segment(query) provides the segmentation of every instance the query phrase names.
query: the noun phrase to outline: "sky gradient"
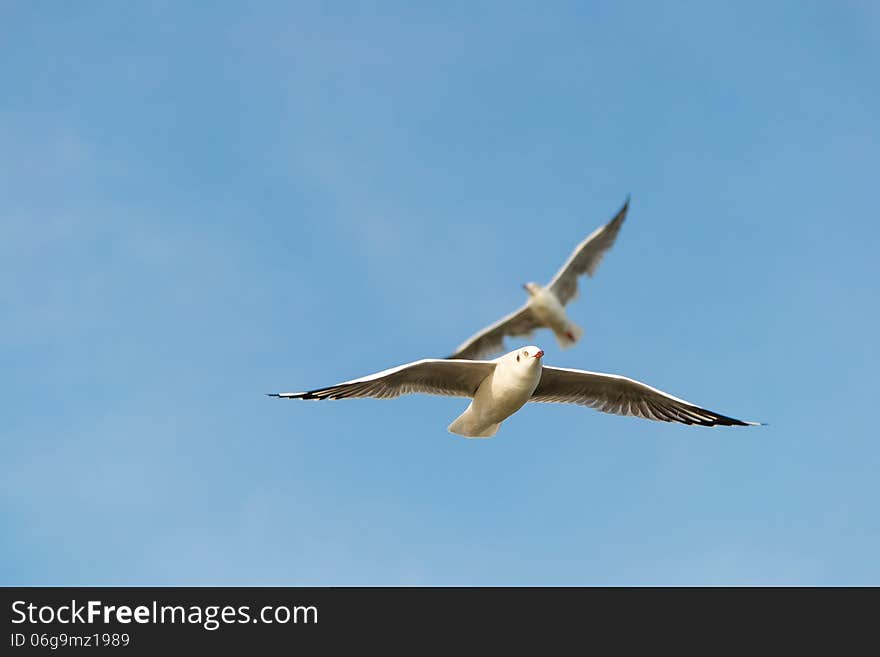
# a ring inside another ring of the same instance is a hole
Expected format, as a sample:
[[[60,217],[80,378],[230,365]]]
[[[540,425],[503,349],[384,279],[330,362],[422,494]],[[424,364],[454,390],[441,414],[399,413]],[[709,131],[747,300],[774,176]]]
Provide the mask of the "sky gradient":
[[[0,388],[0,585],[880,584],[880,443],[877,439],[880,231],[875,201],[880,165],[880,7],[870,2],[471,3],[41,3],[0,1]],[[547,282],[578,241],[616,212],[629,193],[632,207],[615,246],[568,312],[587,332],[576,348],[562,352],[547,331],[527,341],[546,349],[546,364],[625,374],[732,417],[769,422],[768,428],[703,429],[606,415],[575,406],[529,405],[506,422],[493,440],[471,441],[445,432],[467,401],[430,397],[314,403],[267,399],[262,393],[323,386],[424,357],[444,356],[471,334],[524,301],[523,282]]]

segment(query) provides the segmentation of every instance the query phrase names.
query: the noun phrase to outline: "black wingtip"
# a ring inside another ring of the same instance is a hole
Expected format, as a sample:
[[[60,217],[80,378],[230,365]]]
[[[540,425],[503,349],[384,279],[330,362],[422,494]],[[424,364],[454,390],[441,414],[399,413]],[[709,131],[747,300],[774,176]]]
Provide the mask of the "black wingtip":
[[[630,197],[628,193],[625,200],[625,201],[612,221],[617,220],[622,220],[628,213],[630,202]]]
[[[280,394],[278,393],[266,393],[265,392],[266,396],[273,397],[280,397]]]

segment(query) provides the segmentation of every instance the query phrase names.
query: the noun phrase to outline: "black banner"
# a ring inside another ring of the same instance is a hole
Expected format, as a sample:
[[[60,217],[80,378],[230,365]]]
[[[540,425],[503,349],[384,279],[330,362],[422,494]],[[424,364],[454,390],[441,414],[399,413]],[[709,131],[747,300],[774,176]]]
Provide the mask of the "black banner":
[[[711,631],[712,643],[748,644],[749,637],[761,636],[764,642],[775,636],[788,643],[832,626],[834,619],[845,623],[847,635],[873,627],[875,590],[759,589],[404,588],[4,588],[4,655],[98,651],[104,654],[158,654],[197,650],[314,649],[324,652],[334,648],[403,646],[419,652],[431,646],[467,647],[476,642],[497,647],[537,639],[543,645],[587,645],[611,640],[616,649],[649,641],[689,643]],[[867,593],[866,605],[857,600]]]

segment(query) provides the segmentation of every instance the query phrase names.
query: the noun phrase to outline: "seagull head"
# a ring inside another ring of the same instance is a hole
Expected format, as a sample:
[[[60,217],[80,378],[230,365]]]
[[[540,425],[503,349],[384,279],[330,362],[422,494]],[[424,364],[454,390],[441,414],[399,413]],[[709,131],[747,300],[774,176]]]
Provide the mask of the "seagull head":
[[[536,294],[540,291],[540,287],[537,283],[530,282],[523,284],[523,288],[530,296],[534,296]]]
[[[543,350],[536,346],[526,346],[509,353],[507,357],[521,368],[541,367],[542,358],[544,354]]]

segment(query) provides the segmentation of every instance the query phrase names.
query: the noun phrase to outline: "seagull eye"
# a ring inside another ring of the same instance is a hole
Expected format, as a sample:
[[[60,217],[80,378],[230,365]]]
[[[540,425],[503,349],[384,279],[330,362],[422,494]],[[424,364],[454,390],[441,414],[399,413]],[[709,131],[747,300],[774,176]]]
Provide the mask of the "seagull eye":
[[[523,354],[526,358],[527,357],[529,356],[529,353],[526,351],[524,351]]]

